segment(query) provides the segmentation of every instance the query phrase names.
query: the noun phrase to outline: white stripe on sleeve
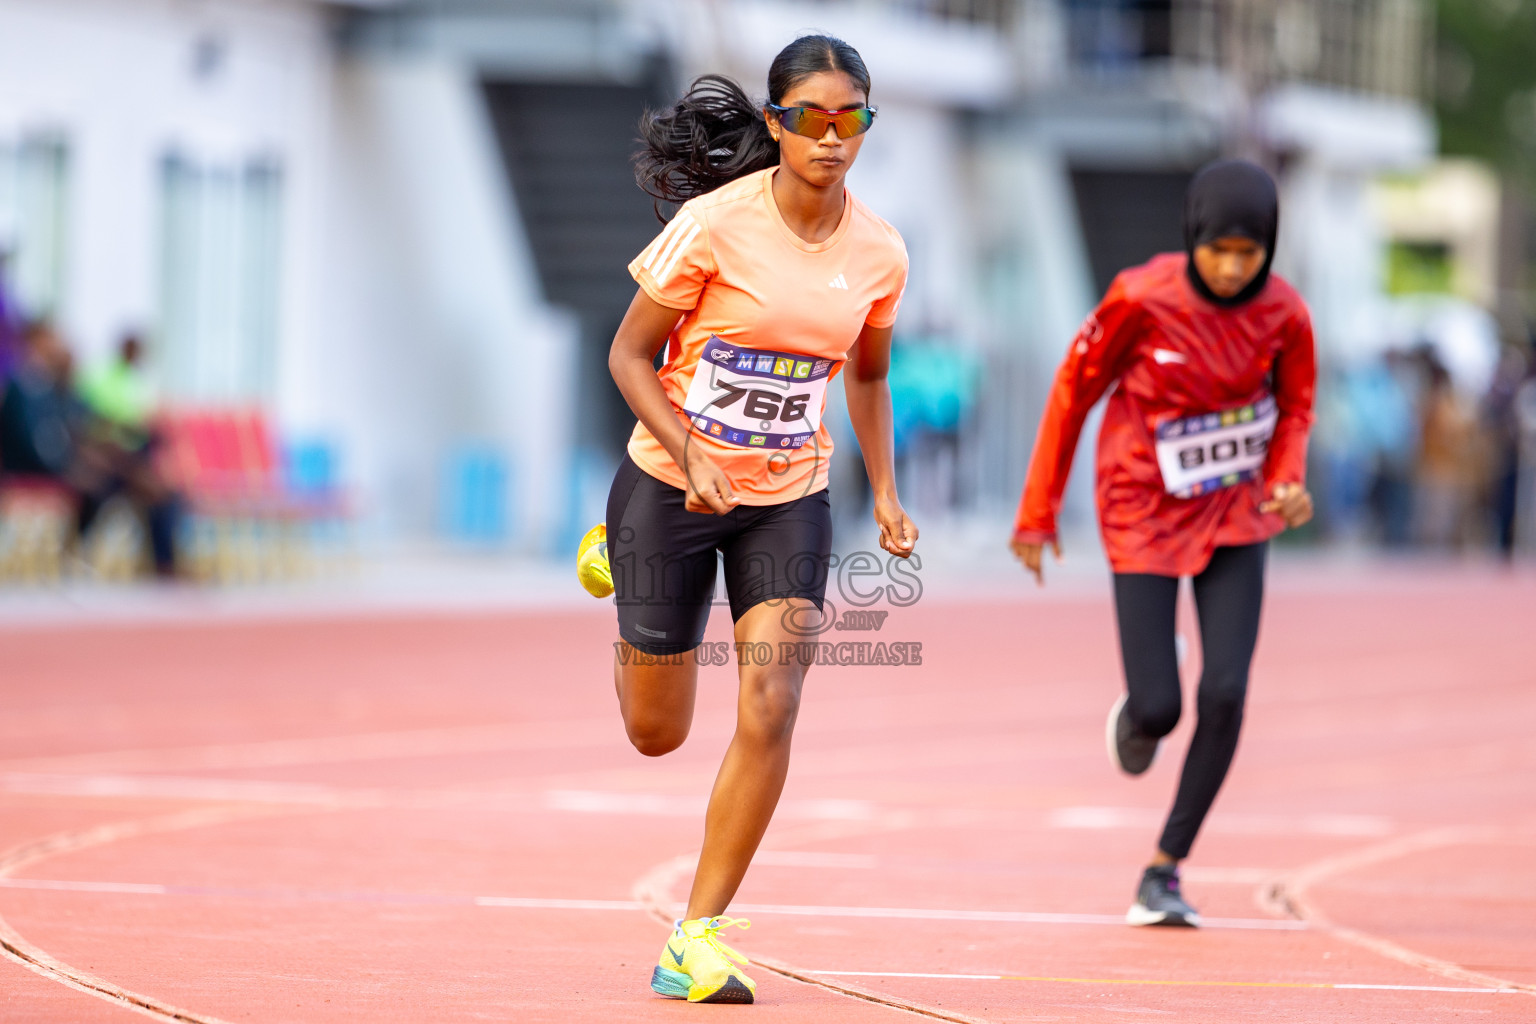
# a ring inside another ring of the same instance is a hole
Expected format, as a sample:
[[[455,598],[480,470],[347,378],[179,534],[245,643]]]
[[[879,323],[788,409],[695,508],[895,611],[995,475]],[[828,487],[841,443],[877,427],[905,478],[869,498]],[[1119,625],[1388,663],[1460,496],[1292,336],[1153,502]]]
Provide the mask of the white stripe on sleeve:
[[[694,223],[691,229],[672,253],[659,273],[655,273],[655,278],[658,284],[663,283],[670,274],[681,256],[701,230],[701,225]]]
[[[680,225],[688,214],[681,214],[669,223],[651,245],[647,255],[642,264],[643,269],[649,270],[670,239],[674,237]]]
[[[677,248],[679,243],[690,227],[694,226],[694,221],[691,215],[685,211],[679,213],[671,225],[676,228],[664,245],[659,246],[655,260],[654,265],[646,267],[655,276],[659,277],[659,272],[667,263],[669,258]]]

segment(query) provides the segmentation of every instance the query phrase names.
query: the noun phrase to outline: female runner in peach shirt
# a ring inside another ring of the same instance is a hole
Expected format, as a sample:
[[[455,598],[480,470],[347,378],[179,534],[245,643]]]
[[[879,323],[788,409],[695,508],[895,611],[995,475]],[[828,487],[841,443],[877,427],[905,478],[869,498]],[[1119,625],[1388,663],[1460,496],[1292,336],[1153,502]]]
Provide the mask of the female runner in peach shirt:
[[[717,938],[719,928],[742,923],[722,916],[742,880],[782,793],[807,664],[781,657],[782,645],[812,639],[821,626],[832,532],[826,468],[833,443],[821,421],[828,383],[842,371],[848,413],[865,460],[883,549],[908,557],[919,534],[896,497],[888,369],[891,334],[908,268],[900,235],[848,192],[843,181],[873,120],[867,69],[852,46],[826,36],[805,36],[787,46],[769,68],[769,104],[754,106],[735,83],[713,75],[700,79],[673,109],[646,117],[636,177],[654,198],[683,204],[665,230],[628,268],[640,287],[614,339],[608,365],[638,421],[607,501],[607,545],[620,624],[614,677],[627,734],[638,751],[655,757],[676,749],[689,734],[694,704],[698,661],[720,551],[738,644],[768,645],[772,664],[741,661],[737,727],[709,799],[703,847],[686,911],[653,969],[652,988],[660,994],[694,1001],[752,1002],[755,984],[742,969],[745,960]],[[652,361],[665,344],[668,361],[658,373]]]

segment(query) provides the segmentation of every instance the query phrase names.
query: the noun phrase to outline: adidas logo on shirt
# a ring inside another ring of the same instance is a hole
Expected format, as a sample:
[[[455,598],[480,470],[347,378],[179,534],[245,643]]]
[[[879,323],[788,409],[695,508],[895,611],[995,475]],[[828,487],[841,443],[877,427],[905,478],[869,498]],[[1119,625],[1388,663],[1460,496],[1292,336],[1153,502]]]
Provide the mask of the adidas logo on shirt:
[[[843,274],[839,274],[829,283],[829,287],[836,289],[848,290],[849,286]]]

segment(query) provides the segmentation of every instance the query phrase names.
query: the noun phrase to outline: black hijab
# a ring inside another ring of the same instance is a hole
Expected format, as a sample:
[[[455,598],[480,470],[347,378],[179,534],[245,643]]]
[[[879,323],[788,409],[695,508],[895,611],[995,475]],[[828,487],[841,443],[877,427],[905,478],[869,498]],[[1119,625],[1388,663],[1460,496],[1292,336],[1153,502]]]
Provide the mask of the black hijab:
[[[1268,173],[1256,165],[1243,160],[1217,160],[1202,167],[1192,179],[1186,195],[1184,219],[1185,247],[1188,256],[1187,275],[1193,287],[1206,300],[1223,307],[1235,307],[1251,301],[1262,291],[1268,280],[1274,255],[1278,224],[1278,196],[1275,183]],[[1228,299],[1214,294],[1196,271],[1193,252],[1197,246],[1228,236],[1244,237],[1263,245],[1266,251],[1265,261],[1255,278],[1240,292]]]

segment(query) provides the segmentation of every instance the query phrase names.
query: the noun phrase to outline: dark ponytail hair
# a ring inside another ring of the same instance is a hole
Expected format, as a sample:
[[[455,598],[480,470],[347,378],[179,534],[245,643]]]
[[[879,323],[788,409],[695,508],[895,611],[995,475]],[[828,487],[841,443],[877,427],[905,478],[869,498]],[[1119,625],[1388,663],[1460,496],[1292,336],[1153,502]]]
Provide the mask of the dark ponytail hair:
[[[677,204],[779,163],[779,147],[768,131],[760,104],[754,104],[737,83],[721,75],[704,75],[693,82],[688,91],[670,110],[646,112],[639,125],[643,147],[635,157],[635,172],[638,185],[656,201]],[[796,84],[814,74],[832,71],[848,74],[868,97],[870,89],[869,73],[858,51],[842,40],[824,35],[807,35],[794,40],[777,55],[768,72],[768,101],[778,105]]]

